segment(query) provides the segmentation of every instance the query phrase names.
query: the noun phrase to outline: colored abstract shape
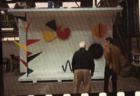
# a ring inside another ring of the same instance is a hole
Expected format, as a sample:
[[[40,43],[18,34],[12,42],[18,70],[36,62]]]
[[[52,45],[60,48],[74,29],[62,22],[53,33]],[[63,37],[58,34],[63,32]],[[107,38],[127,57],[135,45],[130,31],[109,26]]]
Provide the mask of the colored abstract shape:
[[[107,27],[103,24],[96,24],[93,28],[93,35],[98,38],[102,38],[106,36],[107,32]]]
[[[91,54],[94,59],[99,59],[103,54],[103,47],[100,45],[96,43],[95,43],[91,45],[88,50]]]
[[[50,31],[46,30],[45,29],[42,33],[43,39],[48,42],[49,41],[50,41],[56,38],[57,36],[57,35]]]
[[[53,20],[45,24],[46,25],[55,31],[57,30],[57,28],[55,20]]]
[[[13,42],[22,48],[26,51],[28,51],[27,46],[22,44],[15,41],[13,41]]]
[[[30,24],[32,20],[32,18],[26,28],[26,34],[27,34]]]
[[[27,68],[28,66],[28,64],[17,56],[16,56]]]
[[[33,70],[29,68],[27,68],[27,78],[29,74],[33,72]]]
[[[27,52],[27,57],[32,54],[31,52]]]
[[[28,63],[40,54],[43,52],[39,52],[41,53],[38,53],[32,56],[28,57],[27,58],[27,63]]]
[[[64,31],[61,31],[61,26],[57,28],[57,35],[60,39],[64,40],[67,39],[70,35],[70,29],[69,28],[65,28]]]
[[[27,45],[27,46],[36,42],[40,40],[41,39],[27,39],[26,43]]]

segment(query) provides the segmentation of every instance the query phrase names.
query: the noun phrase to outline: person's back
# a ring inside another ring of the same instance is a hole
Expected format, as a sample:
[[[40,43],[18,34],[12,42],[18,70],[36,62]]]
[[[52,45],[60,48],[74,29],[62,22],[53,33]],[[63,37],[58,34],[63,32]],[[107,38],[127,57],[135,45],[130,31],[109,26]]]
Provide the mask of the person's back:
[[[79,45],[80,49],[74,53],[72,61],[72,68],[74,73],[73,86],[73,93],[78,93],[79,88],[81,81],[83,81],[84,87],[84,92],[82,93],[90,93],[91,89],[91,76],[93,76],[94,68],[94,63],[93,59],[88,51],[85,50],[86,48],[85,42],[80,42]],[[91,74],[90,72],[91,69]]]
[[[94,63],[93,65],[93,60],[89,52],[83,48],[80,48],[79,50],[75,52],[74,57],[74,59],[72,63],[73,65],[73,70],[78,69],[87,69],[92,70],[93,73],[93,69],[94,65],[93,67]]]
[[[118,74],[120,74],[121,68],[121,52],[119,48],[112,44],[109,44],[110,51],[111,55],[110,53],[113,65],[113,70]]]
[[[117,94],[117,74],[120,74],[121,66],[121,52],[119,48],[114,45],[113,44],[113,39],[109,37],[107,38],[106,39],[105,48],[104,52],[104,56],[106,61],[105,71],[104,78],[104,92],[108,93],[109,92],[108,89],[109,81],[111,75],[112,78],[112,87],[113,93],[114,95],[112,96],[116,96]]]

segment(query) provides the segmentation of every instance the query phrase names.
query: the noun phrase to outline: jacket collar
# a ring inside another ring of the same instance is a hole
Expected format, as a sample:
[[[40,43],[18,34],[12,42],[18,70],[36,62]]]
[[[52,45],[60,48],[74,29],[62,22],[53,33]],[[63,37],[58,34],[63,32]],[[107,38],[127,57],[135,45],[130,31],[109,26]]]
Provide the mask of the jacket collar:
[[[85,48],[81,48],[78,50],[85,50]]]

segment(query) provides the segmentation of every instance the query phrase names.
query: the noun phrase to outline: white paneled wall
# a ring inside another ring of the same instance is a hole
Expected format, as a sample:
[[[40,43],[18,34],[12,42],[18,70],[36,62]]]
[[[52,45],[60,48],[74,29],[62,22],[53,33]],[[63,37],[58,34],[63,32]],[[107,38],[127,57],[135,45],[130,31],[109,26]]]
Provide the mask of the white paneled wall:
[[[58,72],[59,70],[59,66],[61,65],[65,65],[66,61],[69,60],[71,62],[74,52],[78,50],[79,49],[78,44],[81,41],[85,41],[87,45],[87,50],[91,44],[96,43],[97,43],[103,46],[104,48],[105,38],[109,36],[112,37],[111,17],[111,16],[104,19],[101,15],[97,16],[99,15],[94,16],[94,14],[90,14],[90,17],[89,16],[88,18],[86,13],[85,16],[83,12],[82,16],[77,17],[73,16],[68,17],[64,16],[63,17],[57,16],[50,17],[44,16],[37,14],[39,16],[33,17],[31,14],[27,15],[29,17],[27,18],[28,24],[31,19],[32,19],[32,21],[28,31],[28,39],[41,39],[41,40],[33,44],[28,46],[28,50],[34,54],[41,52],[44,52],[30,62],[29,63],[29,68],[33,69],[35,71],[39,71]],[[64,30],[64,28],[70,28],[71,32],[71,34],[69,38],[65,40],[62,40],[57,37],[57,38],[49,42],[44,41],[43,37],[42,36],[42,31],[45,30],[49,30],[53,32],[55,32],[44,24],[54,19],[55,20],[56,20],[57,27],[62,26],[62,30]],[[99,39],[93,36],[92,33],[92,29],[94,25],[99,24],[97,23],[101,23],[107,26],[108,30],[106,37]],[[25,22],[21,20],[19,20],[19,24],[20,26],[19,31],[20,43],[25,44],[26,44],[25,26]],[[100,59],[96,60],[95,61],[95,71],[99,72],[103,72],[104,71],[105,61],[103,55]],[[21,59],[22,59],[26,61],[26,52],[22,49],[20,47],[20,53]],[[21,61],[21,72],[26,72],[26,70],[25,66],[24,66]],[[70,72],[70,70],[67,70],[67,72]],[[44,15],[46,15],[45,12]]]

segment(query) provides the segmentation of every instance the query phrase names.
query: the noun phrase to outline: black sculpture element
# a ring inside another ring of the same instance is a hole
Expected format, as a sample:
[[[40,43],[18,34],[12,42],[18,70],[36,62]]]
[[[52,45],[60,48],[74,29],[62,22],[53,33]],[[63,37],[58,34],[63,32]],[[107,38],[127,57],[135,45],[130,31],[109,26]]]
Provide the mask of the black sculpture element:
[[[28,75],[34,71],[35,70],[33,70],[29,68],[27,68],[27,78],[28,76]]]
[[[55,20],[52,20],[48,22],[44,25],[46,25],[55,31],[57,30],[57,26]]]
[[[103,47],[100,45],[96,43],[95,43],[91,45],[88,50],[91,54],[93,58],[94,59],[99,59],[103,54]]]
[[[67,68],[67,64],[69,64],[70,70],[72,71],[71,65],[69,60],[67,60],[65,68],[64,68],[63,64],[62,67],[64,72],[65,72]]]
[[[43,52],[39,52],[41,53],[38,53],[34,55],[27,57],[27,63],[28,63],[40,54]]]

